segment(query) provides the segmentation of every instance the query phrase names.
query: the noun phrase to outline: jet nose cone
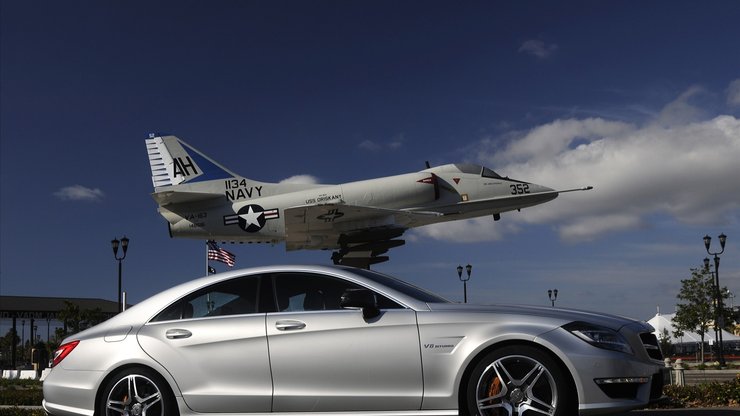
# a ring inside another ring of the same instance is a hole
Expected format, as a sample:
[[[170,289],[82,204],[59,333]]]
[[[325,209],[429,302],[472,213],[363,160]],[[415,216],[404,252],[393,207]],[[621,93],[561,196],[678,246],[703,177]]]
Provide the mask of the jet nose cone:
[[[553,200],[558,197],[559,193],[555,190],[551,188],[539,184],[529,183],[529,197],[534,199],[538,201],[538,203],[542,203]]]
[[[530,193],[539,193],[550,192],[554,192],[554,189],[541,185],[533,183],[530,183],[529,186]]]

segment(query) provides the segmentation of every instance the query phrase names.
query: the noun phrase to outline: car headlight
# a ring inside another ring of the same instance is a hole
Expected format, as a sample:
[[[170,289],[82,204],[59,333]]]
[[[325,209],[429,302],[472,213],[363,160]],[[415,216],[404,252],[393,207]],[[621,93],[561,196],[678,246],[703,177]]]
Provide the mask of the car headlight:
[[[616,331],[608,328],[582,322],[574,322],[563,326],[563,328],[584,341],[596,347],[625,353],[631,354],[634,353],[624,337]]]

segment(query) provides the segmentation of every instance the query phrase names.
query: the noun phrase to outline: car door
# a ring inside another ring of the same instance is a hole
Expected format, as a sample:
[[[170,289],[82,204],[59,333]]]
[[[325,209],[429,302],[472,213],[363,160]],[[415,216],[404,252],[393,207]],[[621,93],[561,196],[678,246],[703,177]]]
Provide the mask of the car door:
[[[174,378],[188,407],[196,412],[211,413],[225,413],[269,412],[271,408],[272,386],[265,329],[265,313],[260,313],[258,306],[261,276],[250,276],[223,281],[200,290],[172,304],[139,331],[138,340],[144,351],[167,369]]]
[[[356,284],[336,278],[316,274],[298,273],[282,273],[273,276],[277,312],[267,314],[267,330],[274,387],[273,412],[308,411],[317,412],[350,411],[418,410],[421,405],[423,390],[419,340],[415,312],[383,298],[380,316],[366,321],[361,311],[339,308],[340,296],[347,289],[360,287]]]

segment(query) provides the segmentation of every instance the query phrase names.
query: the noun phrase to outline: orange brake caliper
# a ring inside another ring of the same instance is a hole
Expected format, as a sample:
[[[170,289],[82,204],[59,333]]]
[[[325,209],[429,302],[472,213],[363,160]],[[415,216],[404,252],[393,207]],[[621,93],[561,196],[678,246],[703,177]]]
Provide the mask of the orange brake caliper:
[[[489,385],[488,397],[492,397],[500,393],[502,388],[501,387],[501,381],[499,377],[495,377],[490,386]]]

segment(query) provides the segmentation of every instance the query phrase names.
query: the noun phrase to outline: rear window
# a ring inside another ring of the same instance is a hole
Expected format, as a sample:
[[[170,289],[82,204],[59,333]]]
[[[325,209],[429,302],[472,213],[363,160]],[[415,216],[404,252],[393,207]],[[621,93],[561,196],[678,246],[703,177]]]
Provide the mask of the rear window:
[[[209,317],[248,314],[257,313],[257,303],[260,279],[254,276],[237,278],[211,285],[187,296],[171,305],[157,315],[152,321],[157,322],[162,321]]]

